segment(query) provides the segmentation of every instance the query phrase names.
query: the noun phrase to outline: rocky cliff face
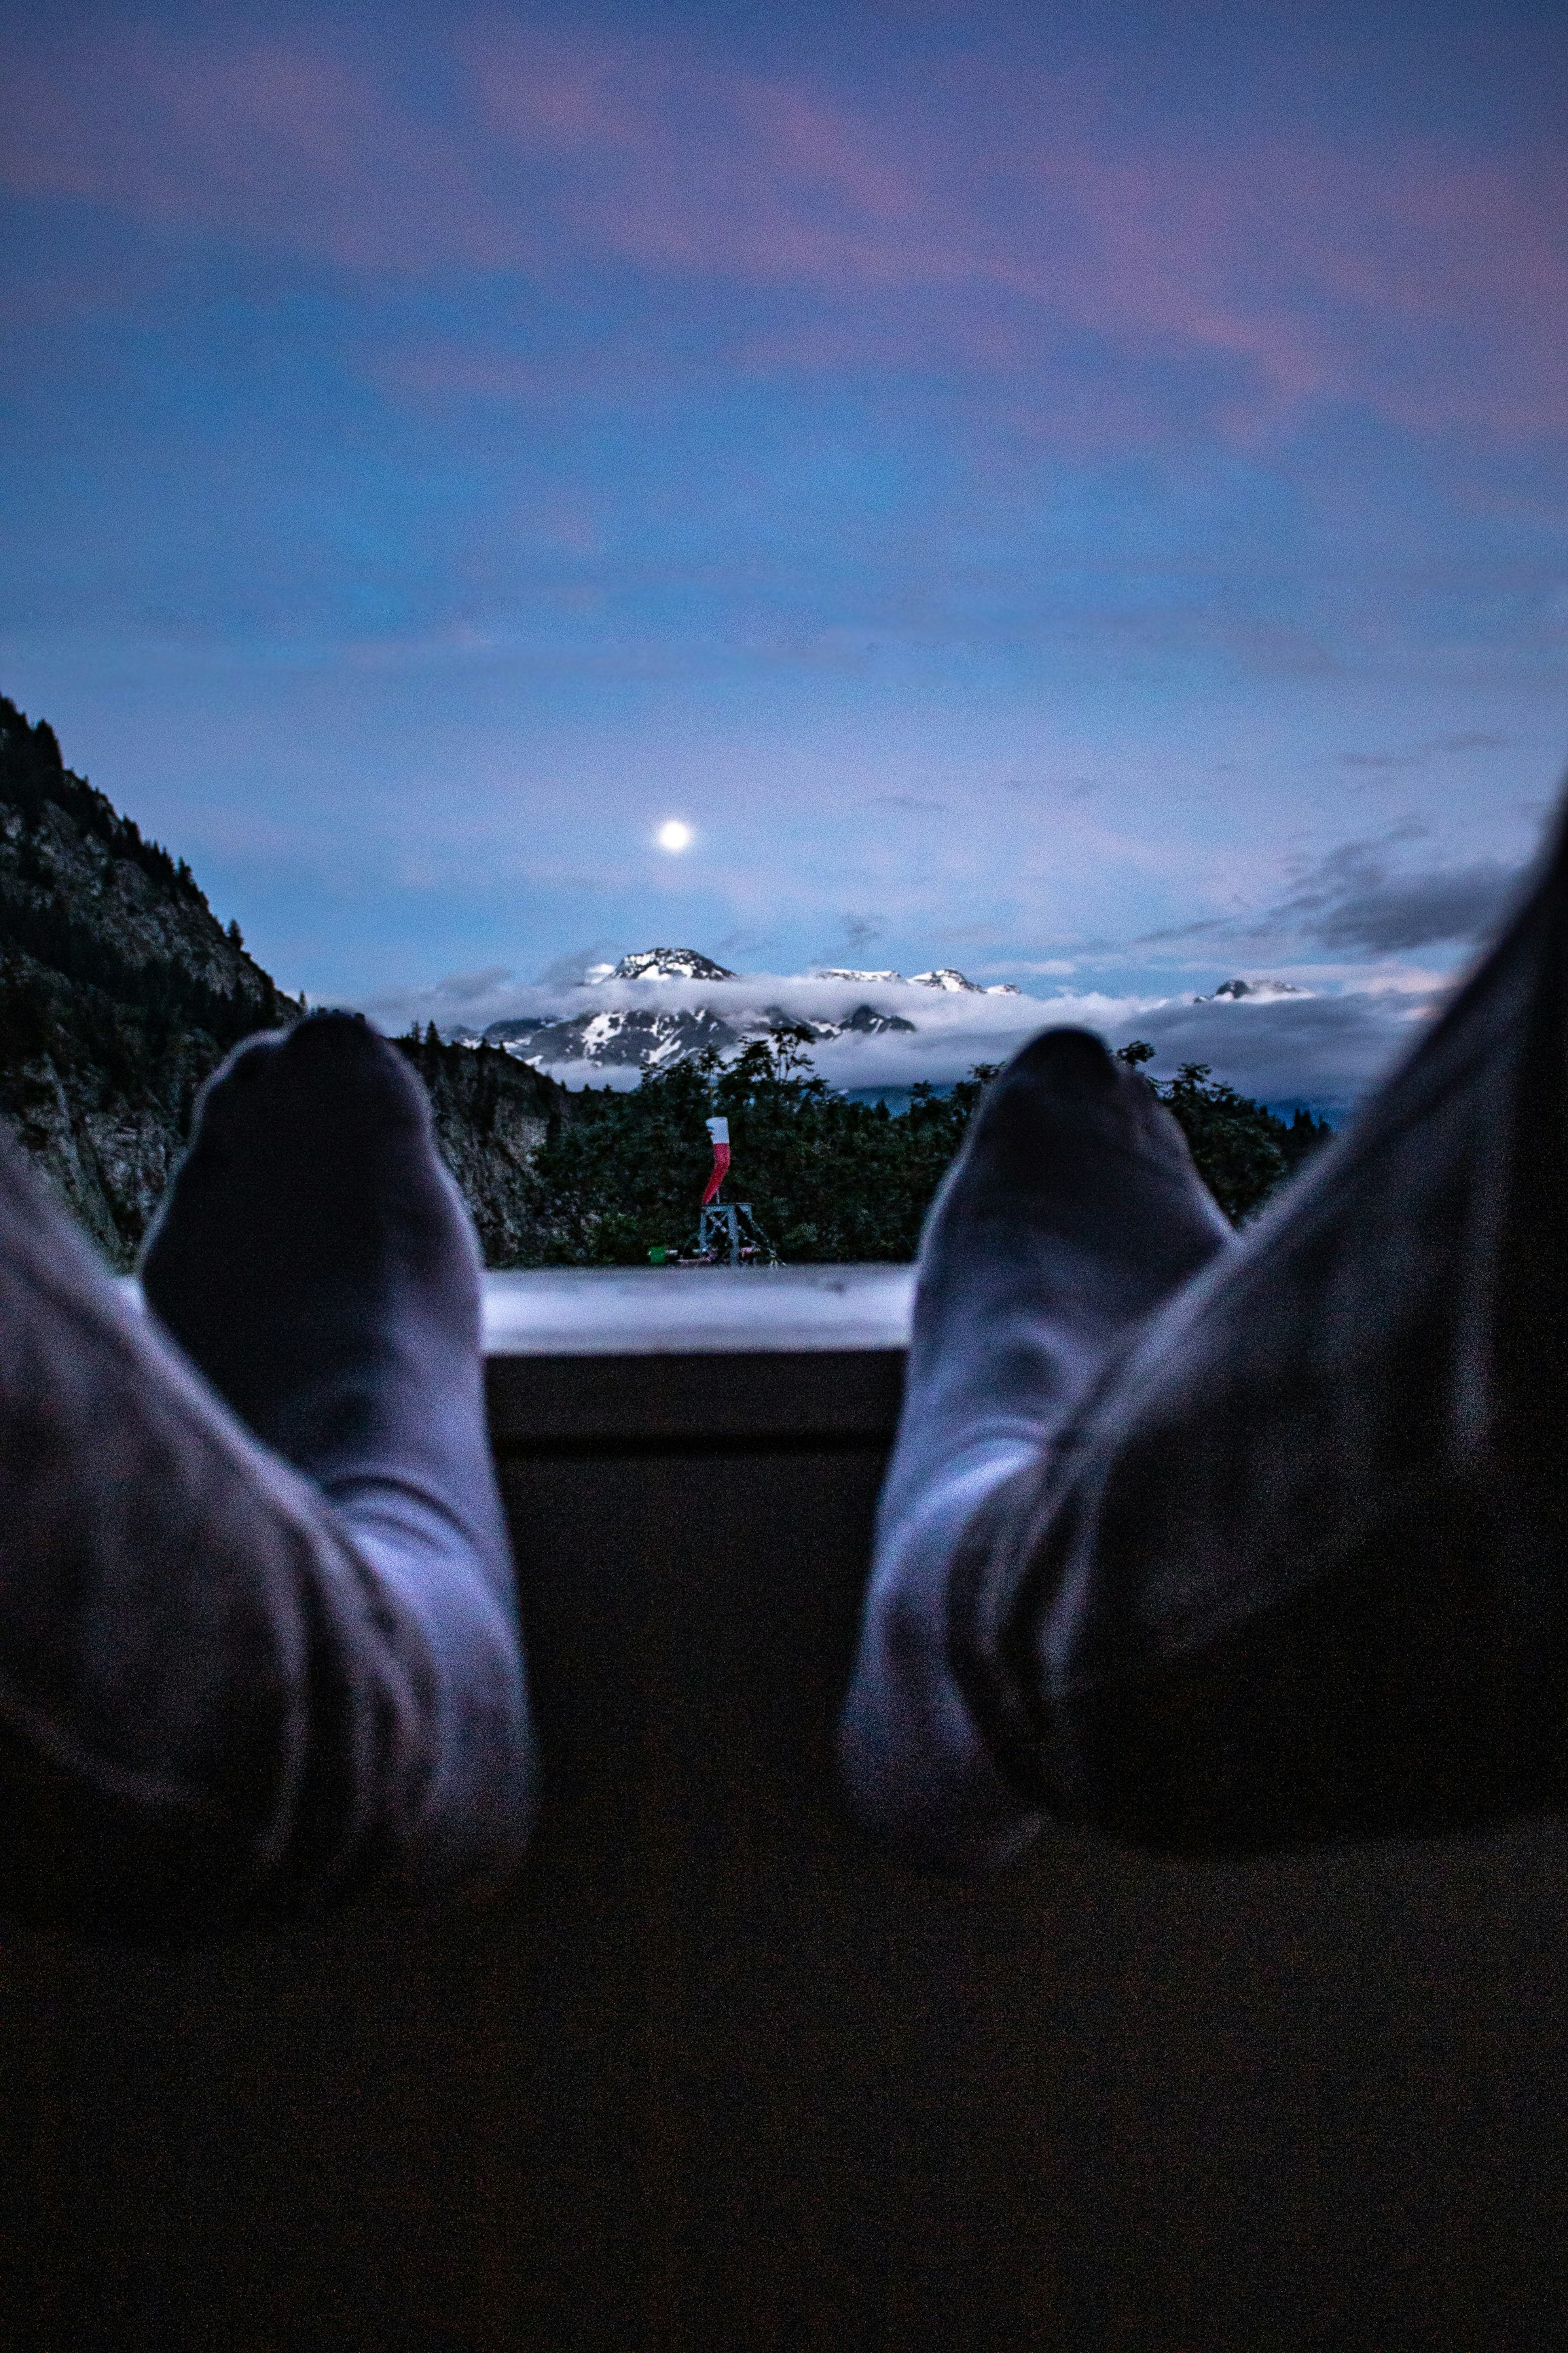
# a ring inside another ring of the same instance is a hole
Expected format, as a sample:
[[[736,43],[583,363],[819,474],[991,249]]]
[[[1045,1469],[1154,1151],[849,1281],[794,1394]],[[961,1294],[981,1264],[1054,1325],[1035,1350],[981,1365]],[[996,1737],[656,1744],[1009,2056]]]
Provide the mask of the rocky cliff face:
[[[395,1041],[422,1076],[431,1099],[438,1144],[474,1218],[488,1267],[501,1268],[539,1264],[547,1253],[552,1225],[532,1177],[533,1162],[540,1148],[579,1113],[566,1088],[494,1047],[446,1045],[431,1031]]]
[[[298,1018],[301,1010],[246,953],[237,925],[220,925],[185,862],[151,842],[97,790],[64,766],[54,732],[0,696],[0,1116],[116,1268],[128,1268],[186,1138],[196,1089],[226,1052],[245,1035]],[[432,1091],[440,1143],[476,1218],[490,1264],[515,1263],[536,1253],[538,1218],[529,1173],[533,1154],[571,1101],[557,1084],[500,1053],[447,1047],[401,1040]]]
[[[299,1011],[245,952],[237,931],[220,926],[188,867],[150,841],[101,795],[64,766],[54,733],[0,697],[0,1114],[115,1265],[129,1264],[185,1135],[196,1087],[226,1049],[248,1031],[296,1017]]]

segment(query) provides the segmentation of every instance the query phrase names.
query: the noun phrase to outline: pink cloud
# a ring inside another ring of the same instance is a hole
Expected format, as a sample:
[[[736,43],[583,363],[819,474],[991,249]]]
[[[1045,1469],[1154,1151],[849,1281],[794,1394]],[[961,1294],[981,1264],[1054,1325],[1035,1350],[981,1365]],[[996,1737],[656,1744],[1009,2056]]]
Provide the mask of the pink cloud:
[[[715,67],[668,42],[585,48],[514,30],[468,47],[479,115],[497,142],[522,158],[558,165],[557,220],[581,245],[652,268],[826,290],[927,286],[984,279],[990,265],[973,242],[973,226],[927,183],[924,156],[909,157],[906,125],[876,122],[816,90]]]
[[[84,39],[68,51],[42,46],[14,51],[0,79],[0,182],[25,196],[68,196],[110,206],[154,227],[304,251],[350,269],[401,272],[452,264],[485,268],[518,259],[527,246],[519,223],[498,209],[465,167],[458,153],[344,60],[325,48],[279,40],[179,37],[144,26]]]
[[[1363,400],[1405,423],[1528,432],[1568,426],[1568,169],[1562,157],[1454,156],[1410,141],[1373,154],[1320,138],[1119,150],[1079,88],[1043,80],[994,95],[981,140],[969,112],[951,127],[931,102],[882,115],[805,88],[724,72],[668,45],[570,49],[515,31],[468,50],[479,113],[496,140],[558,166],[557,233],[647,269],[798,290],[819,298],[828,315],[766,331],[750,345],[766,365],[859,351],[871,364],[902,337],[913,364],[940,352],[1005,369],[1005,349],[1040,346],[1012,311],[1092,332],[1124,350],[1156,348],[1230,366],[1236,378],[1215,419],[1242,439],[1288,422],[1312,399]]]
[[[1291,249],[1307,281],[1342,313],[1340,330],[1349,383],[1399,421],[1420,427],[1478,425],[1506,435],[1553,432],[1568,425],[1568,155],[1536,152],[1490,158],[1459,157],[1405,143],[1373,164],[1339,157],[1334,172],[1312,174],[1314,205],[1300,206],[1290,226]]]
[[[111,29],[70,49],[20,46],[0,81],[0,177],[18,192],[107,205],[169,234],[237,238],[363,271],[542,270],[559,285],[585,266],[750,291],[775,313],[736,322],[728,362],[748,368],[938,368],[1001,386],[1019,415],[1077,413],[1062,355],[1075,337],[1098,346],[1101,379],[1163,358],[1205,382],[1207,427],[1238,442],[1287,431],[1312,403],[1354,401],[1423,433],[1468,428],[1523,437],[1568,429],[1568,164],[1561,153],[1454,153],[1409,138],[1375,150],[1322,138],[1129,141],[1089,91],[1039,75],[874,89],[856,100],[807,77],[746,73],[683,34],[562,37],[455,17],[449,52],[471,117],[452,126],[422,118],[367,69],[320,42]],[[450,352],[406,360],[404,380],[500,398],[531,396],[551,364]]]

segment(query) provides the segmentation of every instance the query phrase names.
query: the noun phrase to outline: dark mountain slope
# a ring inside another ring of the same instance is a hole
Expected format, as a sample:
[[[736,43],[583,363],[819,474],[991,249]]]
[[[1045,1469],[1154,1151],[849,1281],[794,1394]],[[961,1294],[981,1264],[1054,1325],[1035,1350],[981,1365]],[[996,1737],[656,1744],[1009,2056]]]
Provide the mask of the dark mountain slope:
[[[297,1017],[299,1009],[244,951],[237,930],[221,927],[186,865],[142,836],[99,791],[64,767],[54,733],[0,697],[0,1113],[115,1264],[128,1265],[185,1134],[195,1090],[227,1048],[250,1031]]]
[[[149,840],[97,790],[64,766],[54,732],[0,696],[0,1115],[116,1266],[128,1268],[187,1134],[195,1090],[229,1048],[250,1032],[297,1019],[301,1009],[245,951],[237,925],[220,925],[186,864]],[[558,1085],[503,1056],[431,1041],[404,1043],[432,1090],[440,1142],[475,1214],[490,1263],[513,1262],[535,1250],[530,1163],[569,1099]]]
[[[416,1033],[395,1041],[418,1071],[430,1095],[438,1144],[475,1219],[488,1267],[503,1268],[542,1263],[548,1255],[556,1223],[541,1198],[532,1167],[540,1148],[582,1114],[582,1101],[560,1083],[494,1047],[457,1045],[441,1042],[432,1025],[422,1039]]]

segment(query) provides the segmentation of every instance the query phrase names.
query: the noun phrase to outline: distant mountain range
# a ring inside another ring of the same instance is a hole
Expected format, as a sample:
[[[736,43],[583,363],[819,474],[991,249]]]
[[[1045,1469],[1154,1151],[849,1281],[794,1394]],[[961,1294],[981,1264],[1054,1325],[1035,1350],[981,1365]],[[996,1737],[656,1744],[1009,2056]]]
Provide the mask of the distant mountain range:
[[[710,1049],[728,1058],[753,1040],[788,1034],[823,1043],[848,1035],[869,1036],[916,1030],[916,1021],[866,1001],[838,1018],[827,1019],[791,1011],[775,1002],[736,1009],[731,986],[744,976],[690,948],[658,947],[629,953],[616,963],[593,966],[580,985],[587,990],[611,982],[679,983],[684,999],[691,983],[725,983],[726,1009],[683,1002],[587,1007],[580,1012],[547,1013],[497,1020],[464,1041],[494,1045],[535,1067],[581,1063],[616,1071],[665,1069]],[[954,968],[941,968],[905,978],[896,971],[820,967],[809,976],[815,980],[997,996],[1018,996],[1012,983],[984,990]]]

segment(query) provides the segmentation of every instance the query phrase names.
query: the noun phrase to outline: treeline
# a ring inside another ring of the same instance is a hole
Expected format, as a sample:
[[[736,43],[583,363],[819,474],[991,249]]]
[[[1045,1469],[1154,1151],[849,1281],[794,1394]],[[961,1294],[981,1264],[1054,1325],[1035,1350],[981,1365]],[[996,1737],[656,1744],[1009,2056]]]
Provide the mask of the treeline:
[[[730,1120],[734,1171],[728,1195],[750,1203],[755,1221],[783,1260],[796,1262],[903,1261],[914,1257],[926,1211],[994,1069],[983,1066],[945,1093],[917,1086],[907,1112],[848,1101],[811,1071],[799,1039],[785,1035],[752,1044],[727,1066],[712,1052],[645,1077],[632,1092],[587,1091],[576,1098],[576,1116],[544,1141],[533,1164],[544,1263],[626,1265],[646,1262],[650,1250],[689,1248],[695,1240],[698,1204],[711,1162],[705,1121],[717,1113]],[[1155,1089],[1185,1132],[1200,1173],[1232,1221],[1245,1222],[1331,1130],[1302,1110],[1289,1124],[1194,1064]],[[1141,1042],[1121,1050],[1135,1068],[1153,1056]]]
[[[134,862],[163,891],[182,895],[210,913],[208,902],[185,860],[175,860],[161,844],[144,839],[136,822],[117,811],[106,796],[65,766],[56,733],[46,720],[32,723],[10,699],[0,694],[0,797],[17,812],[25,828],[36,828],[50,805],[63,813],[84,837],[100,841],[111,856]]]
[[[1154,1049],[1141,1039],[1118,1050],[1118,1058],[1142,1072],[1183,1129],[1198,1170],[1225,1213],[1238,1226],[1253,1217],[1286,1178],[1334,1133],[1330,1124],[1299,1106],[1289,1124],[1212,1075],[1207,1064],[1182,1064],[1173,1081],[1154,1082],[1143,1067],[1154,1059]]]
[[[89,782],[65,767],[54,731],[45,720],[33,724],[10,699],[0,695],[0,947],[13,961],[23,960],[109,999],[142,1018],[157,1050],[177,1031],[198,1030],[224,1050],[251,1030],[295,1017],[299,1009],[246,953],[237,924],[220,926],[187,863],[151,840]]]
[[[217,1041],[121,1002],[97,986],[74,985],[31,960],[0,950],[0,1103],[45,1099],[58,1084],[89,1092],[97,1104],[155,1100],[178,1119],[211,1061]],[[171,1064],[177,1061],[181,1068],[171,1092]]]

